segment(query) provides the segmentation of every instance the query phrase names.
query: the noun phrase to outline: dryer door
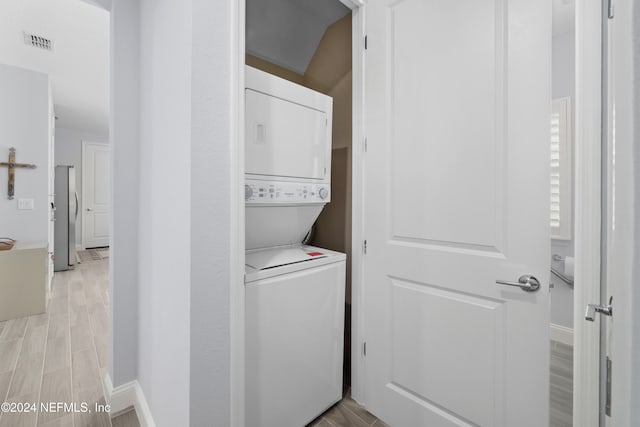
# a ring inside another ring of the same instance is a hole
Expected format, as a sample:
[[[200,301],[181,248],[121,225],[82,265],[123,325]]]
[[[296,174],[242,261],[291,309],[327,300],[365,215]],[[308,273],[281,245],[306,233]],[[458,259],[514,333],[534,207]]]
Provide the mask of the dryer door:
[[[296,178],[301,179],[324,180],[328,171],[327,158],[327,144],[331,143],[327,135],[327,118],[326,113],[250,89],[246,89],[246,100],[245,131],[246,173],[252,175]]]

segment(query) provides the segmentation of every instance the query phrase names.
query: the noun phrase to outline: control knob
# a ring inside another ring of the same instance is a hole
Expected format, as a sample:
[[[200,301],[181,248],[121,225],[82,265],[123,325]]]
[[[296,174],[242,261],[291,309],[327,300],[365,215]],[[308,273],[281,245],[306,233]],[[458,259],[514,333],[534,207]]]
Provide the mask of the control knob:
[[[245,184],[245,200],[248,200],[253,194],[253,190],[251,187],[251,186]]]
[[[320,188],[318,193],[319,197],[323,200],[327,198],[328,196],[328,191],[325,187],[321,187],[323,188]]]

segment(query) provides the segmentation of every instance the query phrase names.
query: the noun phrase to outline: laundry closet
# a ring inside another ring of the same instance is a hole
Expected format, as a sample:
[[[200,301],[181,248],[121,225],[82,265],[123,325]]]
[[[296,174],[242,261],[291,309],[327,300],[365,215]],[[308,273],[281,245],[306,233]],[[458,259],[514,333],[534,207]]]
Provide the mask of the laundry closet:
[[[351,11],[337,0],[314,2],[295,0],[247,0],[245,94],[245,239],[246,422],[248,426],[304,426],[342,398],[344,388],[350,384],[351,290],[350,270],[351,234],[351,106],[352,94]]]

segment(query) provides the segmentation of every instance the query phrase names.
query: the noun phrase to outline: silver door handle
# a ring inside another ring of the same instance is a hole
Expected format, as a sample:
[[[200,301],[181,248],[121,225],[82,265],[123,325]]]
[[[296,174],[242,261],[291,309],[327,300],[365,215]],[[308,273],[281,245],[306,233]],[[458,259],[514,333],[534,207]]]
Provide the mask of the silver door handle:
[[[608,305],[588,304],[585,315],[585,320],[593,322],[595,319],[595,314],[600,313],[607,316],[613,316],[612,301],[612,297],[611,295]]]
[[[528,275],[522,275],[518,280],[518,282],[513,282],[500,280],[496,280],[497,284],[519,287],[523,290],[528,292],[532,292],[536,291],[540,288],[540,284],[538,280],[534,276]]]

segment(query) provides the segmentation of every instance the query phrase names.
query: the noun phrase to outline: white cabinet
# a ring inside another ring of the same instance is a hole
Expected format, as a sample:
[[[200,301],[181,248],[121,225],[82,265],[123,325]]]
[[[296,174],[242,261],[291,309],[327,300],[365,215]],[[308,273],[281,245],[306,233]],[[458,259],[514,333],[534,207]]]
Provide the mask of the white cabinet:
[[[18,243],[13,249],[6,251],[0,251],[0,321],[42,313],[46,312],[46,296],[48,284],[48,242],[33,244],[24,244]]]

